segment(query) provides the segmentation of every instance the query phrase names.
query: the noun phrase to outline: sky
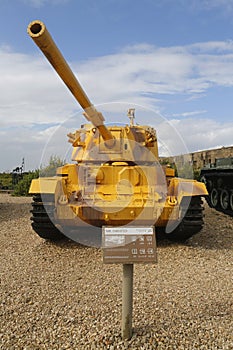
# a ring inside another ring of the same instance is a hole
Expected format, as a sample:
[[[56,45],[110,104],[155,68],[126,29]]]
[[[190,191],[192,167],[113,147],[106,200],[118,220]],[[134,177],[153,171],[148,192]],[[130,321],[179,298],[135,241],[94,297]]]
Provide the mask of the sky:
[[[11,171],[25,160],[25,171],[34,170],[47,163],[50,156],[55,155],[70,162],[71,150],[67,140],[67,132],[76,130],[85,122],[80,106],[54,71],[27,33],[27,27],[30,22],[36,19],[43,21],[54,40],[92,101],[104,115],[106,122],[112,123],[117,122],[128,123],[127,108],[136,108],[136,123],[155,127],[158,135],[160,155],[173,155],[207,149],[233,145],[233,0],[97,0],[0,0],[0,171]]]

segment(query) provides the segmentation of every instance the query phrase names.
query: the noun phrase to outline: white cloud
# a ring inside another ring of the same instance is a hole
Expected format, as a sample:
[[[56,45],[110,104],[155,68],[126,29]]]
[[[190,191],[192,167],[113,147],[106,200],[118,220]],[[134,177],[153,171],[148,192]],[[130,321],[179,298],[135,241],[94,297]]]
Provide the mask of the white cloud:
[[[52,3],[53,5],[57,5],[65,3],[66,3],[70,0],[19,0],[21,1],[27,5],[37,8],[39,8],[45,5],[47,4],[45,3],[50,3],[50,4]]]
[[[213,148],[216,148],[224,146],[232,146],[233,122],[229,123],[217,122],[208,118],[204,119],[204,118],[188,118],[184,120],[173,119],[169,122],[173,125],[179,133],[182,139],[183,139],[188,150],[191,152]]]
[[[197,43],[192,45],[161,48],[145,44],[126,48],[122,51],[113,55],[95,58],[83,63],[73,62],[72,67],[74,71],[78,73],[79,79],[93,102],[98,103],[117,101],[128,102],[129,107],[134,103],[158,110],[168,103],[166,99],[169,94],[175,99],[182,95],[186,95],[186,101],[194,99],[208,93],[209,88],[223,86],[233,88],[233,44],[230,40],[221,42],[215,42]],[[2,169],[14,167],[19,153],[15,152],[16,146],[18,152],[22,147],[22,153],[27,153],[27,157],[33,158],[32,165],[38,158],[38,150],[43,148],[46,137],[46,126],[42,131],[35,126],[48,124],[51,133],[51,124],[56,124],[63,121],[76,110],[80,110],[77,103],[46,61],[39,54],[35,57],[13,52],[9,48],[3,47],[0,50],[0,88],[1,92],[0,103],[1,149],[8,149],[9,153],[2,154],[0,161]],[[181,116],[188,117],[198,114],[205,113],[207,119],[199,119],[198,126],[196,119],[190,119],[181,122],[177,119],[172,121],[173,125],[177,127],[188,146],[192,150],[213,147],[219,145],[226,145],[231,142],[232,125],[224,123],[219,124],[208,119],[208,110],[196,110],[181,111]],[[168,143],[170,149],[174,149],[169,143],[171,138],[161,129],[163,143]],[[138,122],[149,122],[153,124],[153,117]],[[80,118],[76,124],[79,127]],[[174,116],[179,115],[174,111]],[[10,143],[14,144],[13,149]]]
[[[233,1],[231,0],[203,0],[205,1],[201,1],[202,6],[207,9],[211,9],[222,8],[229,11],[233,9]]]
[[[216,85],[229,86],[233,86],[233,42],[208,42],[181,47],[159,48],[150,46],[142,48],[143,46],[135,47],[114,55],[93,59],[79,66],[78,69],[83,80],[96,91],[97,98],[100,98],[98,91],[106,98],[113,96],[117,98],[127,93],[127,98],[136,95],[140,91],[144,98],[147,94],[148,102],[151,94],[168,94],[183,93],[188,94],[203,93],[209,88]]]
[[[184,0],[176,0],[177,6],[183,6],[181,7],[187,8],[191,11],[197,11],[195,12],[206,11],[216,10],[220,12],[217,14],[229,15],[232,13],[233,7],[233,0],[188,0],[190,1]],[[169,3],[174,3],[174,1],[172,0],[163,0],[159,2],[158,1],[159,6],[169,5]]]
[[[196,115],[198,115],[203,114],[208,112],[205,110],[198,110],[196,111],[185,112],[179,113],[175,113],[171,115],[174,117],[188,117]]]
[[[51,122],[55,119],[58,121],[64,119],[64,115],[67,110],[64,105],[68,105],[70,111],[75,105],[73,99],[62,85],[57,76],[43,60],[33,57],[0,49],[0,88],[1,92],[0,99],[0,121],[1,125],[23,125],[27,124]]]

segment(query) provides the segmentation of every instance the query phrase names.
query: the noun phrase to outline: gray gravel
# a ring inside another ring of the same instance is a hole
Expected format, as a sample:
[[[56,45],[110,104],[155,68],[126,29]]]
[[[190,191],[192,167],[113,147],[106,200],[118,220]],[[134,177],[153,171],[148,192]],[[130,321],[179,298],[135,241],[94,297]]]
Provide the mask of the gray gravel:
[[[158,265],[135,265],[134,274],[134,297],[133,336],[130,341],[121,341],[121,287],[122,265],[103,265],[101,249],[83,247],[70,241],[53,244],[40,239],[30,228],[30,198],[15,198],[5,194],[0,194],[0,220],[1,224],[0,239],[1,307],[0,316],[0,349],[9,350],[18,350],[47,349],[52,350],[75,349],[177,349],[181,350],[208,349],[233,349],[233,312],[232,303],[233,287],[232,274],[233,256],[232,251],[233,219],[207,208],[204,230],[184,244],[177,244],[162,240],[158,245]]]

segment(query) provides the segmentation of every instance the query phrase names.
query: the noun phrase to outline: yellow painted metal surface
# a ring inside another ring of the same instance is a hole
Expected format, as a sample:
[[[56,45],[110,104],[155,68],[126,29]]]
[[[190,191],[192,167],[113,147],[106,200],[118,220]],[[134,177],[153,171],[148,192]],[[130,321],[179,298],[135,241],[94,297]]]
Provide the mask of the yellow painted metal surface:
[[[168,195],[175,196],[181,196],[179,195],[186,196],[207,196],[208,192],[204,183],[194,180],[178,178],[175,178],[171,179],[170,184],[168,190]]]
[[[62,180],[55,178],[57,177],[51,177],[45,178],[47,177],[40,177],[42,178],[34,179],[32,180],[29,191],[29,194],[43,193],[48,194],[55,194],[57,189],[57,187],[58,183]]]

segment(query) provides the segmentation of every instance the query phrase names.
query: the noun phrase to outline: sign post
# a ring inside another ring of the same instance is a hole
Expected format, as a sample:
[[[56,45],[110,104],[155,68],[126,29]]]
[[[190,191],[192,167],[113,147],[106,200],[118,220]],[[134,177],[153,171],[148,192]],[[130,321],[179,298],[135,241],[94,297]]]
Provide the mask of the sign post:
[[[122,338],[125,339],[130,339],[132,336],[132,322],[133,300],[133,264],[123,264],[123,269],[122,290]]]
[[[133,263],[156,263],[157,261],[156,243],[155,236],[154,227],[135,227],[131,226],[119,227],[114,227],[104,226],[102,229],[103,255],[103,263],[123,263],[122,294],[122,339],[130,339],[132,336],[132,322],[133,300]]]

